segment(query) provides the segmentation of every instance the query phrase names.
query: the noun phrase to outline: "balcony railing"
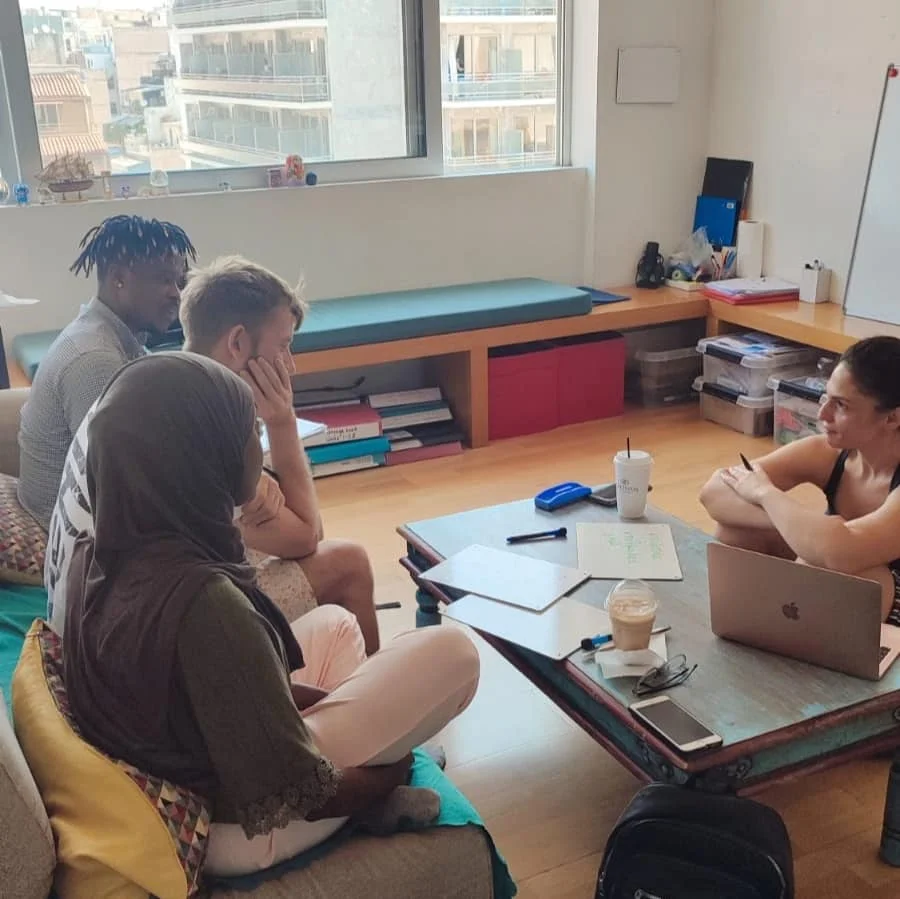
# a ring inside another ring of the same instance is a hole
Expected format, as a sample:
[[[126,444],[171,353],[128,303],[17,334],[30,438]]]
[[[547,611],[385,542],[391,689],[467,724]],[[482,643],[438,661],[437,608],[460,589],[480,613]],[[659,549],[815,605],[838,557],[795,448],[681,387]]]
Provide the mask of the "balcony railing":
[[[267,0],[263,2],[256,0],[175,0],[171,13],[171,23],[176,28],[187,28],[240,23],[253,23],[284,20],[325,19],[327,15],[326,0]]]
[[[555,98],[557,91],[557,79],[555,73],[493,73],[481,75],[461,75],[454,81],[446,81],[443,86],[443,99],[449,101],[533,99]]]
[[[283,160],[286,155],[297,154],[308,160],[319,161],[330,159],[331,154],[322,132],[297,129],[280,129],[273,126],[257,126],[220,120],[200,119],[188,123],[188,139],[230,148],[266,153]]]
[[[507,15],[514,16],[555,16],[557,12],[557,0],[442,0],[441,7],[442,15],[447,16],[465,17],[474,16],[478,17]]]
[[[484,155],[480,156],[452,156],[445,159],[447,167],[455,170],[496,169],[501,168],[518,169],[532,167],[547,167],[556,165],[557,160],[555,151],[542,150],[534,152]]]
[[[295,54],[277,53],[267,56],[260,54],[228,54],[196,53],[182,59],[180,75],[183,81],[189,80],[208,81],[210,90],[216,90],[215,81],[241,82],[241,94],[270,94],[283,99],[287,97],[302,102],[322,102],[330,100],[330,85],[327,75],[309,74],[309,67],[304,59]]]

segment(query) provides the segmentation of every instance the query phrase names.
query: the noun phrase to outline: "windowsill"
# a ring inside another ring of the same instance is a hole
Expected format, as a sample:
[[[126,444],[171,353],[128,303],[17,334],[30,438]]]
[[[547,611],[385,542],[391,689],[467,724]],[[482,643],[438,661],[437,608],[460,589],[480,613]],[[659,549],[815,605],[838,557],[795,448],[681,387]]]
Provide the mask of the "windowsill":
[[[225,194],[240,195],[257,195],[264,192],[280,194],[299,192],[340,190],[363,186],[418,183],[437,183],[480,178],[484,179],[525,177],[560,178],[575,176],[580,178],[585,169],[569,166],[535,167],[510,170],[467,170],[463,172],[449,171],[439,175],[426,175],[390,178],[378,178],[350,181],[331,181],[310,186],[304,185],[277,187],[236,187],[229,190],[188,190],[158,194],[133,194],[128,197],[86,196],[80,200],[57,201],[52,203],[29,202],[25,207],[12,202],[0,207],[0,213],[14,209],[57,209],[86,206],[118,205],[138,202],[212,197]],[[90,191],[95,191],[102,180],[98,177]]]

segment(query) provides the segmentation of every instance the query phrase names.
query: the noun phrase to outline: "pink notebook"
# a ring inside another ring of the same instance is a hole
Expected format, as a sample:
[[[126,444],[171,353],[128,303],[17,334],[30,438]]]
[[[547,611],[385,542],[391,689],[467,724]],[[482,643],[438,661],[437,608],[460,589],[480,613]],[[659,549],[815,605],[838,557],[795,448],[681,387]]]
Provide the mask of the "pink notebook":
[[[462,453],[463,449],[461,441],[454,441],[449,443],[429,445],[386,453],[386,466],[395,465],[454,455]]]

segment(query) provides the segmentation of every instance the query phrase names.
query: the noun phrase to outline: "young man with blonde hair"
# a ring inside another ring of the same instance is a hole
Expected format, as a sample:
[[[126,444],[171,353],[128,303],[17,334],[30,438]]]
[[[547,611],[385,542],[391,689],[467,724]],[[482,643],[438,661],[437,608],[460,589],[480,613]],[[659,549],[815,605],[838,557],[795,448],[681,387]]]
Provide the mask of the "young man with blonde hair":
[[[240,257],[224,257],[191,273],[181,296],[180,318],[185,334],[185,350],[210,357],[241,376],[253,390],[258,416],[266,426],[270,446],[271,468],[276,477],[263,473],[254,498],[235,512],[250,559],[258,566],[267,556],[296,561],[319,605],[336,604],[353,613],[359,622],[369,656],[379,649],[372,568],[363,546],[350,541],[325,539],[313,478],[297,432],[290,376],[294,370],[291,352],[292,336],[303,320],[305,308],[296,291],[277,275]],[[65,628],[67,574],[73,548],[80,534],[92,532],[93,519],[88,496],[85,462],[88,450],[88,429],[93,407],[84,418],[66,457],[61,487],[53,513],[45,574],[48,596],[48,620],[61,637]]]
[[[240,376],[250,385],[256,398],[258,415],[265,425],[269,437],[271,464],[278,481],[264,472],[255,499],[241,508],[237,522],[248,548],[262,554],[296,560],[306,576],[319,604],[337,604],[356,614],[370,655],[378,649],[379,641],[374,605],[374,586],[371,565],[364,547],[355,542],[324,538],[322,521],[312,474],[297,432],[291,378],[294,368],[291,350],[292,337],[303,321],[305,307],[296,290],[275,273],[238,256],[215,259],[209,266],[192,271],[182,294],[180,316],[185,336],[185,350],[211,357]]]

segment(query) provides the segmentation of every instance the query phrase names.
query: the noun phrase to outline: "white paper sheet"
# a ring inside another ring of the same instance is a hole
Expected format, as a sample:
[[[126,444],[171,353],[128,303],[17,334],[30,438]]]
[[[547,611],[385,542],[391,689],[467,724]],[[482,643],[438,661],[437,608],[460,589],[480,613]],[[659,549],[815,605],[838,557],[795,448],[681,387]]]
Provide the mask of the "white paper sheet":
[[[297,429],[301,442],[310,437],[325,431],[327,426],[323,423],[315,422],[300,418],[297,418]],[[270,445],[267,430],[263,425],[261,436],[261,442],[264,454],[270,452]]]
[[[592,523],[577,523],[578,569],[588,572],[591,578],[606,579],[681,580],[683,577],[669,524]]]
[[[459,590],[540,612],[589,578],[587,573],[523,555],[474,544],[423,573],[422,579]]]
[[[596,653],[595,660],[600,666],[603,677],[607,679],[622,677],[641,677],[653,668],[661,665],[668,660],[666,633],[652,636],[648,650],[629,651],[613,650]]]
[[[541,614],[478,596],[467,595],[443,608],[442,614],[485,633],[491,634],[555,660],[560,660],[580,649],[581,639],[610,633],[609,619],[605,611],[565,596]]]

